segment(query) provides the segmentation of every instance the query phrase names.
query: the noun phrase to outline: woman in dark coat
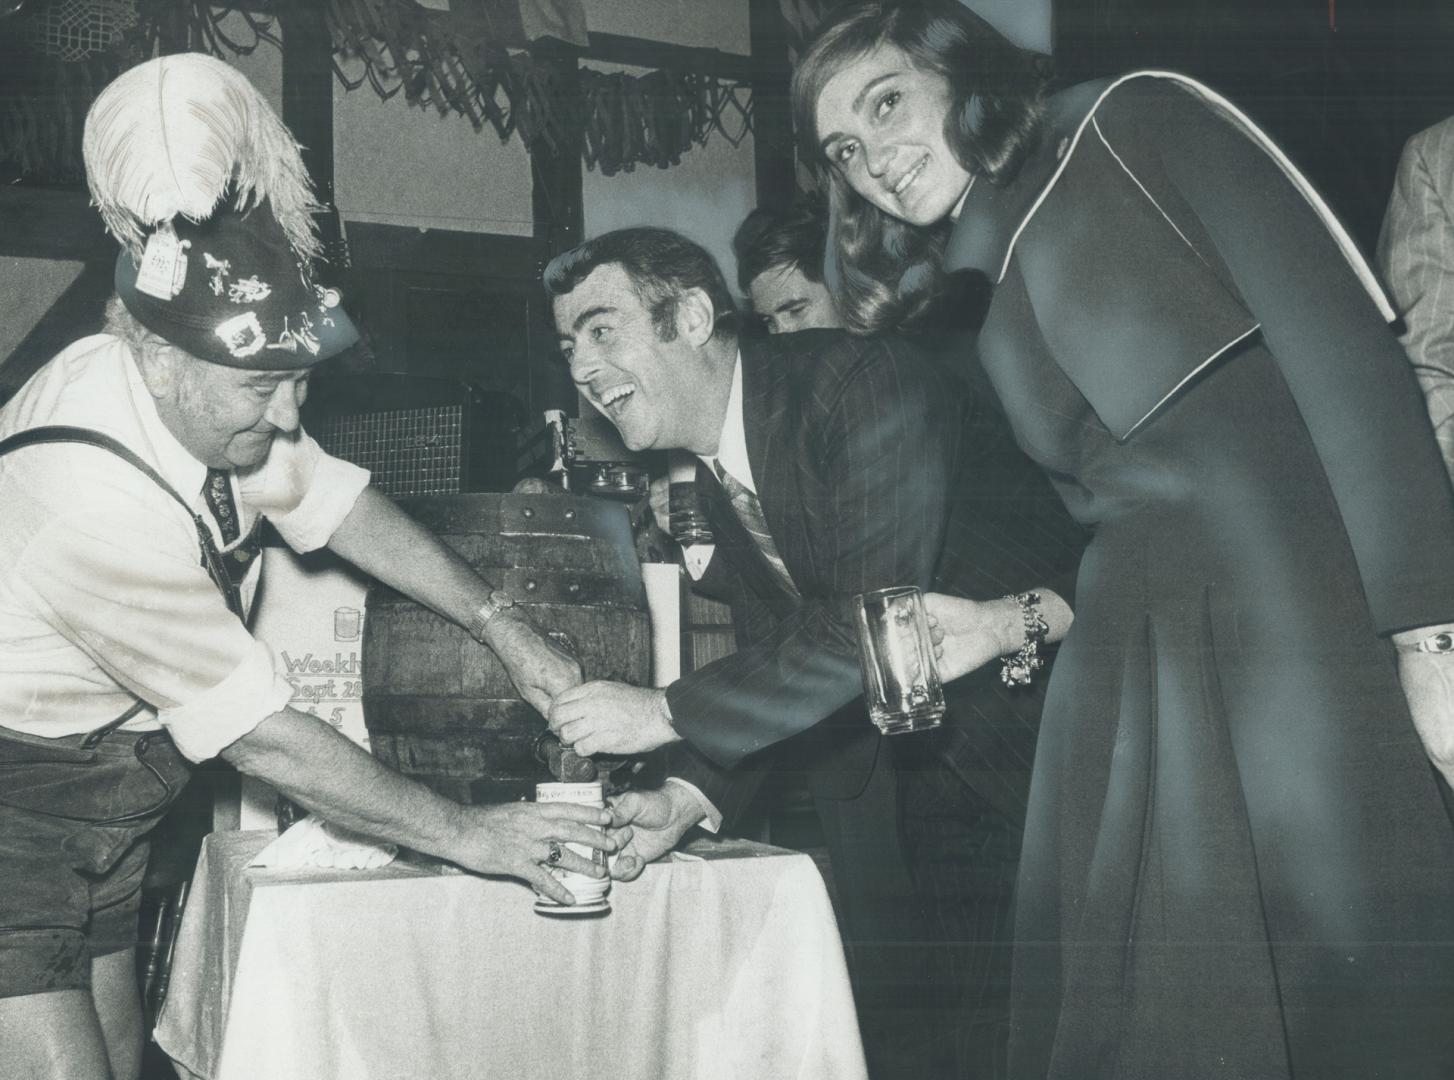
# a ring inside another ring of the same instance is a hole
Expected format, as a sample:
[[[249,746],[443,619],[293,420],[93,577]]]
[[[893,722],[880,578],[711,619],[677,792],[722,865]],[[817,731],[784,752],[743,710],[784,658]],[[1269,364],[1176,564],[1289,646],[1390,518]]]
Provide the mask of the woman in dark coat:
[[[1429,1078],[1454,1076],[1454,838],[1421,737],[1448,771],[1454,639],[1440,633],[1454,618],[1454,504],[1412,374],[1385,322],[1393,315],[1362,259],[1315,193],[1252,123],[1206,88],[1180,76],[1146,72],[1048,94],[1039,64],[953,0],[914,5],[854,4],[835,13],[801,61],[792,90],[804,155],[826,174],[836,222],[829,267],[844,315],[865,333],[896,322],[932,295],[944,272],[979,271],[995,285],[979,352],[1024,449],[1048,471],[1073,514],[1096,532],[1079,571],[1073,628],[1062,644],[1045,702],[1018,890],[1011,1072],[1017,1077]],[[933,597],[951,676],[1018,648],[1023,634],[1016,603]]]

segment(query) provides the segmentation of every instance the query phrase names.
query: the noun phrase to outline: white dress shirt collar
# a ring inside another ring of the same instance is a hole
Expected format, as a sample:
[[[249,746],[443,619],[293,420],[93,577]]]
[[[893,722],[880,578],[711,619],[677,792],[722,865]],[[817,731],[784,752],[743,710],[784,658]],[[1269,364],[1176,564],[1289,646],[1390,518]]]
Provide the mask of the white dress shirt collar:
[[[757,491],[751,469],[747,447],[743,409],[742,370],[740,349],[735,360],[731,387],[722,429],[718,442],[718,452],[715,456],[701,455],[701,459],[711,468],[714,462],[740,482],[755,495]]]

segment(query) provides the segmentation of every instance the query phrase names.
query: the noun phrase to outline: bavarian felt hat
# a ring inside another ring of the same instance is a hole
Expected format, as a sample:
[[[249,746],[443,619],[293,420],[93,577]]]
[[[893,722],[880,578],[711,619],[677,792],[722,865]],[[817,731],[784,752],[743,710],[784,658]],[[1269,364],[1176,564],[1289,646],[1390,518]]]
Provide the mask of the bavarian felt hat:
[[[315,285],[266,201],[243,212],[224,205],[199,223],[180,216],[150,232],[140,262],[123,248],[115,265],[115,288],[126,308],[139,322],[171,344],[200,359],[235,368],[259,370],[283,370],[308,367],[337,354],[358,340],[357,330],[340,305],[339,291]]]

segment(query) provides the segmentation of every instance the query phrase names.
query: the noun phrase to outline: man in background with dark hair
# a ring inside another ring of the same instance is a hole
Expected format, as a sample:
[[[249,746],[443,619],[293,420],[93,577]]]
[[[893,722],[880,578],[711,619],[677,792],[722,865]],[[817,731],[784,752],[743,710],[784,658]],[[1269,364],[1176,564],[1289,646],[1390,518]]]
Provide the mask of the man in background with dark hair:
[[[739,285],[769,333],[776,334],[814,328],[842,328],[844,324],[823,278],[827,225],[826,208],[818,197],[805,197],[784,210],[757,209],[748,214],[733,237],[733,249],[737,260]]]

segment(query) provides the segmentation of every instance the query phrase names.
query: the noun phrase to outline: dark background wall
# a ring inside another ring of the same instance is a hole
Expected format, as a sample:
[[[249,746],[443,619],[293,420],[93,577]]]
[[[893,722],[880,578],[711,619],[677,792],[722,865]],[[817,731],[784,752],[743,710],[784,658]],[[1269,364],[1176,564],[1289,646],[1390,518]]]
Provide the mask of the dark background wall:
[[[1454,111],[1454,0],[1055,0],[1056,62],[1065,82],[1146,67],[1169,68],[1195,76],[1231,98],[1278,141],[1316,184],[1365,250],[1373,249],[1401,146],[1409,135]],[[543,408],[571,404],[540,311],[526,310],[513,337],[485,318],[540,304],[537,275],[546,258],[587,231],[626,222],[600,212],[638,204],[650,214],[663,187],[679,193],[689,188],[690,161],[665,173],[645,169],[588,187],[596,198],[584,197],[580,160],[542,155],[520,165],[518,182],[535,211],[520,236],[483,236],[415,221],[374,218],[352,229],[354,273],[349,295],[362,306],[381,369],[440,375],[439,368],[516,393],[533,417]],[[620,61],[653,68],[719,62],[723,74],[752,80],[755,131],[738,150],[717,139],[686,157],[711,156],[716,184],[756,185],[756,200],[779,204],[792,198],[796,182],[786,96],[789,59],[803,32],[837,0],[690,0],[694,31],[662,26],[658,12],[677,9],[683,0],[613,0],[594,12],[627,11],[607,27],[641,36],[596,35],[582,62]],[[0,257],[74,259],[88,268],[9,360],[0,352],[0,396],[64,343],[93,328],[114,255],[76,176],[36,180],[0,152]],[[341,114],[319,3],[277,4],[283,49],[282,111],[309,149],[310,164],[326,192],[332,181],[336,114],[345,146],[362,104],[383,110],[367,87],[350,93]],[[110,75],[79,65],[66,70],[77,84],[70,123],[57,124],[38,145],[58,151],[79,141],[79,123],[92,94]],[[60,93],[54,77],[30,73],[0,64],[0,120],[19,91]],[[368,160],[377,171],[460,173],[460,167],[431,157],[389,166],[376,154]],[[494,157],[526,158],[520,146],[477,134],[472,137]],[[439,117],[401,107],[387,122],[439,126]],[[6,56],[21,20],[0,18],[0,57]],[[708,221],[724,201],[707,190],[691,193]],[[437,318],[439,306],[481,317],[445,327]],[[465,169],[461,191],[479,193],[491,184]],[[489,351],[474,344],[482,336],[509,340]],[[18,319],[0,288],[0,315]],[[352,176],[361,165],[346,156],[341,168]],[[574,54],[557,58],[564,68],[574,67]],[[415,324],[430,331],[411,339]]]
[[[1454,112],[1454,4],[1449,0],[1056,0],[1056,67],[1071,81],[1145,67],[1169,68],[1197,77],[1237,103],[1275,138],[1316,184],[1366,250],[1372,251],[1401,147],[1409,135]]]

